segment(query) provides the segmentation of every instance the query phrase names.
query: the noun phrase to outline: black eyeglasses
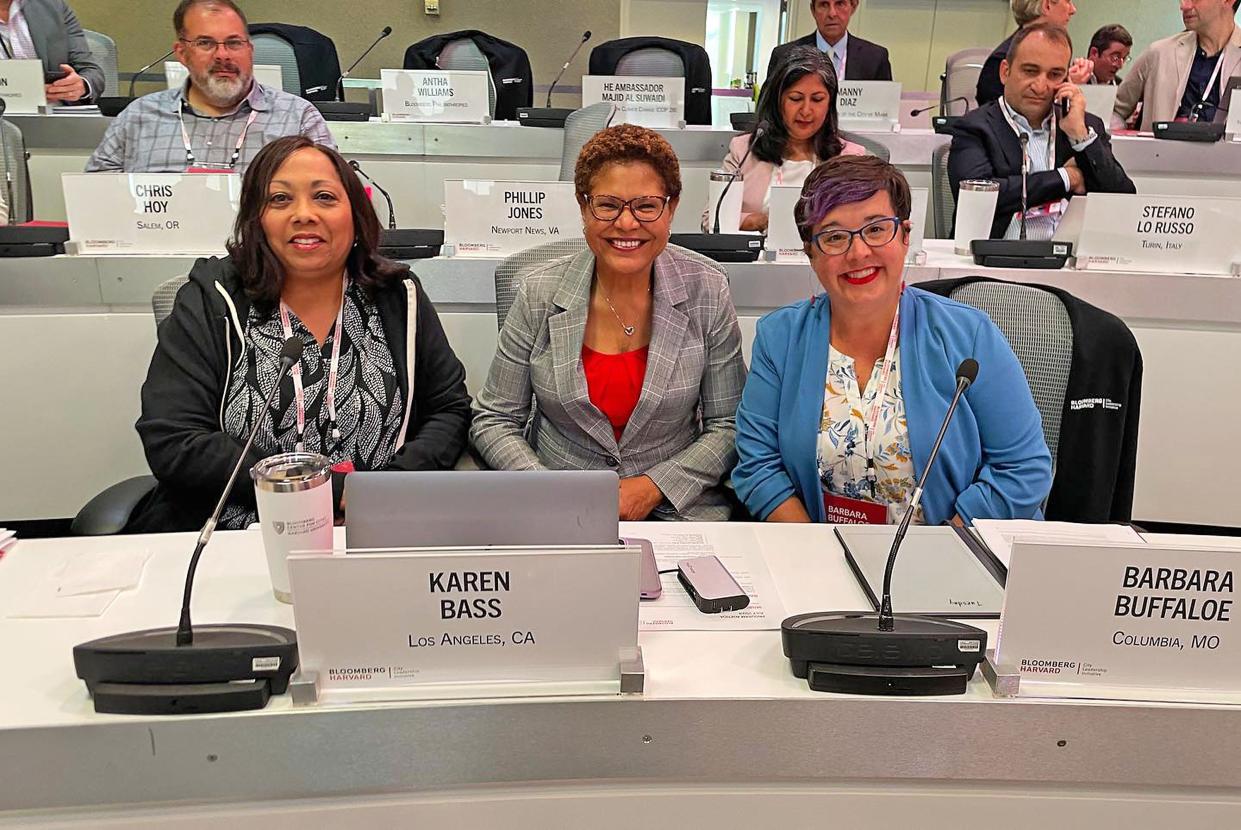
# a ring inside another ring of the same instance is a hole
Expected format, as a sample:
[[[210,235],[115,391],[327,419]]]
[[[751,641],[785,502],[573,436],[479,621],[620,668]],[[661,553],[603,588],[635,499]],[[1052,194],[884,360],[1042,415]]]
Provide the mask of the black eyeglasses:
[[[220,41],[207,37],[191,39],[179,38],[179,41],[188,45],[203,54],[213,54],[222,46],[227,53],[239,53],[251,45],[251,40],[237,37]]]
[[[610,195],[594,195],[582,194],[592,215],[599,221],[610,222],[617,220],[627,206],[636,220],[643,223],[652,222],[660,218],[672,196],[641,196],[626,200]]]
[[[810,239],[822,253],[828,256],[834,256],[846,253],[852,246],[854,237],[860,237],[865,244],[871,248],[883,247],[894,239],[903,222],[899,217],[893,216],[875,220],[856,230],[848,230],[841,228],[829,228],[814,234]]]

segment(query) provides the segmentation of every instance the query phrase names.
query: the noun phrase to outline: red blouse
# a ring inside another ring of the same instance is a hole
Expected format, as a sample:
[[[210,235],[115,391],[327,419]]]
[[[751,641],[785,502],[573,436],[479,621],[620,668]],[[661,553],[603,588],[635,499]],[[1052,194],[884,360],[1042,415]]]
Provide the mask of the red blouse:
[[[583,345],[581,354],[590,400],[608,419],[618,443],[639,399],[647,365],[648,347],[618,354],[599,353]]]

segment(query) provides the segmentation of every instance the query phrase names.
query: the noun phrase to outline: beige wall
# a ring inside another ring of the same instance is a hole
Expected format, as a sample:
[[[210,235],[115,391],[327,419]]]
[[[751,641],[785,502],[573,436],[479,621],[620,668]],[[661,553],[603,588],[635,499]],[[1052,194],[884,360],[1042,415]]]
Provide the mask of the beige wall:
[[[707,0],[620,0],[620,32],[622,37],[639,36],[661,36],[700,44],[704,42],[706,32]]]
[[[424,15],[422,0],[309,0],[301,3],[284,0],[241,0],[240,5],[252,22],[284,22],[310,26],[334,39],[343,68],[365,49],[386,24],[395,30],[354,72],[354,76],[375,78],[383,67],[401,67],[406,46],[432,34],[475,28],[522,46],[530,56],[536,86],[550,82],[585,29],[593,30],[592,45],[620,36],[620,1],[612,0],[441,0],[439,16]],[[133,71],[171,47],[174,37],[171,26],[172,0],[70,0],[84,27],[105,32],[117,40],[121,71]],[[565,83],[577,85],[579,73],[585,71],[589,44],[567,74]],[[556,104],[574,104],[575,94]]]

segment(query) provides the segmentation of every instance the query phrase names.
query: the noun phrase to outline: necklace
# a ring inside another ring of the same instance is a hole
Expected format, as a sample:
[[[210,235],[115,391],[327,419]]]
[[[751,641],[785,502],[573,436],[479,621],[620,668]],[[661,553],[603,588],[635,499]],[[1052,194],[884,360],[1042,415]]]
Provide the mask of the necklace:
[[[632,325],[626,324],[617,311],[606,293],[600,288],[600,292],[604,298],[606,303],[621,326],[624,333],[627,337],[633,337],[636,332],[636,325]],[[648,285],[648,293],[650,293],[650,288]]]

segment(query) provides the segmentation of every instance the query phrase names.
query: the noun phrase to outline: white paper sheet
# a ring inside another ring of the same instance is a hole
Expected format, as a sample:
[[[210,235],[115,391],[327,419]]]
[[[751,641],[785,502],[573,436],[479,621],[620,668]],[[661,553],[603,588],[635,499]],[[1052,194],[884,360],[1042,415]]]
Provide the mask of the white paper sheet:
[[[101,616],[121,592],[118,590],[70,596],[61,596],[56,593],[56,581],[49,581],[23,597],[7,615],[11,618],[84,618]]]
[[[64,597],[129,590],[137,587],[146,563],[151,554],[145,547],[127,550],[92,553],[84,553],[67,560],[56,573],[58,583],[57,596]]]
[[[658,600],[642,600],[639,611],[639,630],[777,630],[786,614],[762,555],[756,537],[750,528],[725,525],[727,533],[680,530],[675,523],[647,522],[633,535],[650,539],[660,570],[675,569],[678,561],[704,555],[716,555],[750,598],[750,605],[743,610],[718,614],[706,614],[699,611],[674,573],[662,574],[663,594]]]
[[[1031,520],[1001,520],[979,519],[974,522],[974,529],[979,537],[1004,566],[1008,567],[1014,540],[1067,543],[1088,542],[1143,543],[1142,537],[1129,526],[1110,524],[1082,524],[1067,522],[1051,522]]]

